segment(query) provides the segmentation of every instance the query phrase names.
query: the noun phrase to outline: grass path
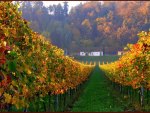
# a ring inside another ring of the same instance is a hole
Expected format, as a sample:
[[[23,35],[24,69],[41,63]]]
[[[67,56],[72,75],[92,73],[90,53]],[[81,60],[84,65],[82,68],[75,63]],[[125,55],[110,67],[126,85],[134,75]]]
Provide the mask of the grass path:
[[[104,76],[103,77],[103,73],[97,66],[94,71],[90,78],[90,79],[86,87],[82,93],[79,98],[74,104],[72,110],[72,112],[119,112],[124,111],[124,105],[119,96],[112,90],[108,84],[108,83]]]

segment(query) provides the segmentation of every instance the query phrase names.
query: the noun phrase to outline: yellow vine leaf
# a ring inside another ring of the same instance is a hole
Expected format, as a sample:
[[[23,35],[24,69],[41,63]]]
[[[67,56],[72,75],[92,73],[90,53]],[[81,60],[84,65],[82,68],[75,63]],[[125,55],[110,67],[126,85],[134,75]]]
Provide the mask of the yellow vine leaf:
[[[27,74],[31,74],[32,73],[30,69],[27,69]]]
[[[0,10],[0,14],[3,14],[3,12],[4,11]]]
[[[0,95],[1,97],[4,91],[4,89],[2,88],[0,88]]]
[[[12,98],[12,96],[6,93],[4,93],[5,101],[6,103],[10,103]]]

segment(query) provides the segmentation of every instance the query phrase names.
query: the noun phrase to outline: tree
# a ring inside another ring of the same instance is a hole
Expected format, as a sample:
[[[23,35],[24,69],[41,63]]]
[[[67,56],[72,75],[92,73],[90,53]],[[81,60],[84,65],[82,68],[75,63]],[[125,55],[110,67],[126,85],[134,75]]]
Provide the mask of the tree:
[[[64,4],[64,9],[63,7],[64,11],[64,16],[67,17],[68,15],[68,2],[65,1]]]
[[[128,43],[135,43],[138,39],[136,34],[142,30],[148,31],[150,24],[149,25],[150,15],[150,2],[145,1],[145,2],[141,1],[137,2],[133,1],[104,1],[104,4],[100,4],[102,3],[97,1],[93,2],[87,2],[83,4],[82,3],[74,7],[68,13],[68,2],[64,2],[63,6],[62,4],[54,5],[50,5],[49,7],[45,7],[41,1],[37,2],[33,2],[23,1],[20,9],[23,13],[23,17],[31,22],[31,28],[40,33],[43,33],[46,37],[51,39],[52,43],[62,48],[68,48],[68,50],[73,50],[77,50],[78,46],[82,46],[83,41],[84,42],[83,46],[90,45],[94,47],[99,47],[102,49],[101,45],[105,45],[106,51],[107,52],[111,50],[113,51],[113,53],[122,48]],[[116,45],[118,46],[114,46],[114,42]],[[72,49],[72,44],[74,45]]]

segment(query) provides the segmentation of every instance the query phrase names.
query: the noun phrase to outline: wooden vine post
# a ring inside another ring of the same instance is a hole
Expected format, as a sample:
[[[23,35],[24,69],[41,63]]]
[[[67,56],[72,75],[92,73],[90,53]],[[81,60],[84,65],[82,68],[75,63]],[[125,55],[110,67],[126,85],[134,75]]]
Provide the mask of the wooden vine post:
[[[143,108],[144,104],[144,88],[145,87],[141,86],[140,91],[140,104]]]

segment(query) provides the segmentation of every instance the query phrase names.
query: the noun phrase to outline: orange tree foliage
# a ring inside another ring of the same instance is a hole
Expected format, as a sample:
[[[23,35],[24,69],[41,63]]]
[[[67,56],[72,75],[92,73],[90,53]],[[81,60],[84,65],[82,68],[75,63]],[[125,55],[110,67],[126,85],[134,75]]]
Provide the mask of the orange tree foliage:
[[[128,44],[127,48],[125,49],[130,49],[117,61],[109,64],[101,65],[100,64],[100,68],[106,72],[106,77],[107,75],[109,79],[115,82],[117,82],[123,85],[126,85],[131,86],[134,88],[138,88],[143,86],[144,87],[150,89],[150,31],[148,32],[144,32],[144,31],[138,34],[140,38],[136,44]]]
[[[42,36],[37,33],[32,31],[28,26],[28,22],[21,17],[21,13],[18,12],[18,6],[14,5],[10,2],[0,2],[0,105],[11,104],[16,106],[16,108],[28,107],[30,102],[36,98],[36,96],[44,96],[48,94],[48,93],[53,94],[61,94],[71,88],[75,88],[76,86],[80,84],[87,79],[92,70],[93,66],[80,63],[76,61],[72,58],[65,56],[63,50],[60,49],[53,45],[47,40]]]

